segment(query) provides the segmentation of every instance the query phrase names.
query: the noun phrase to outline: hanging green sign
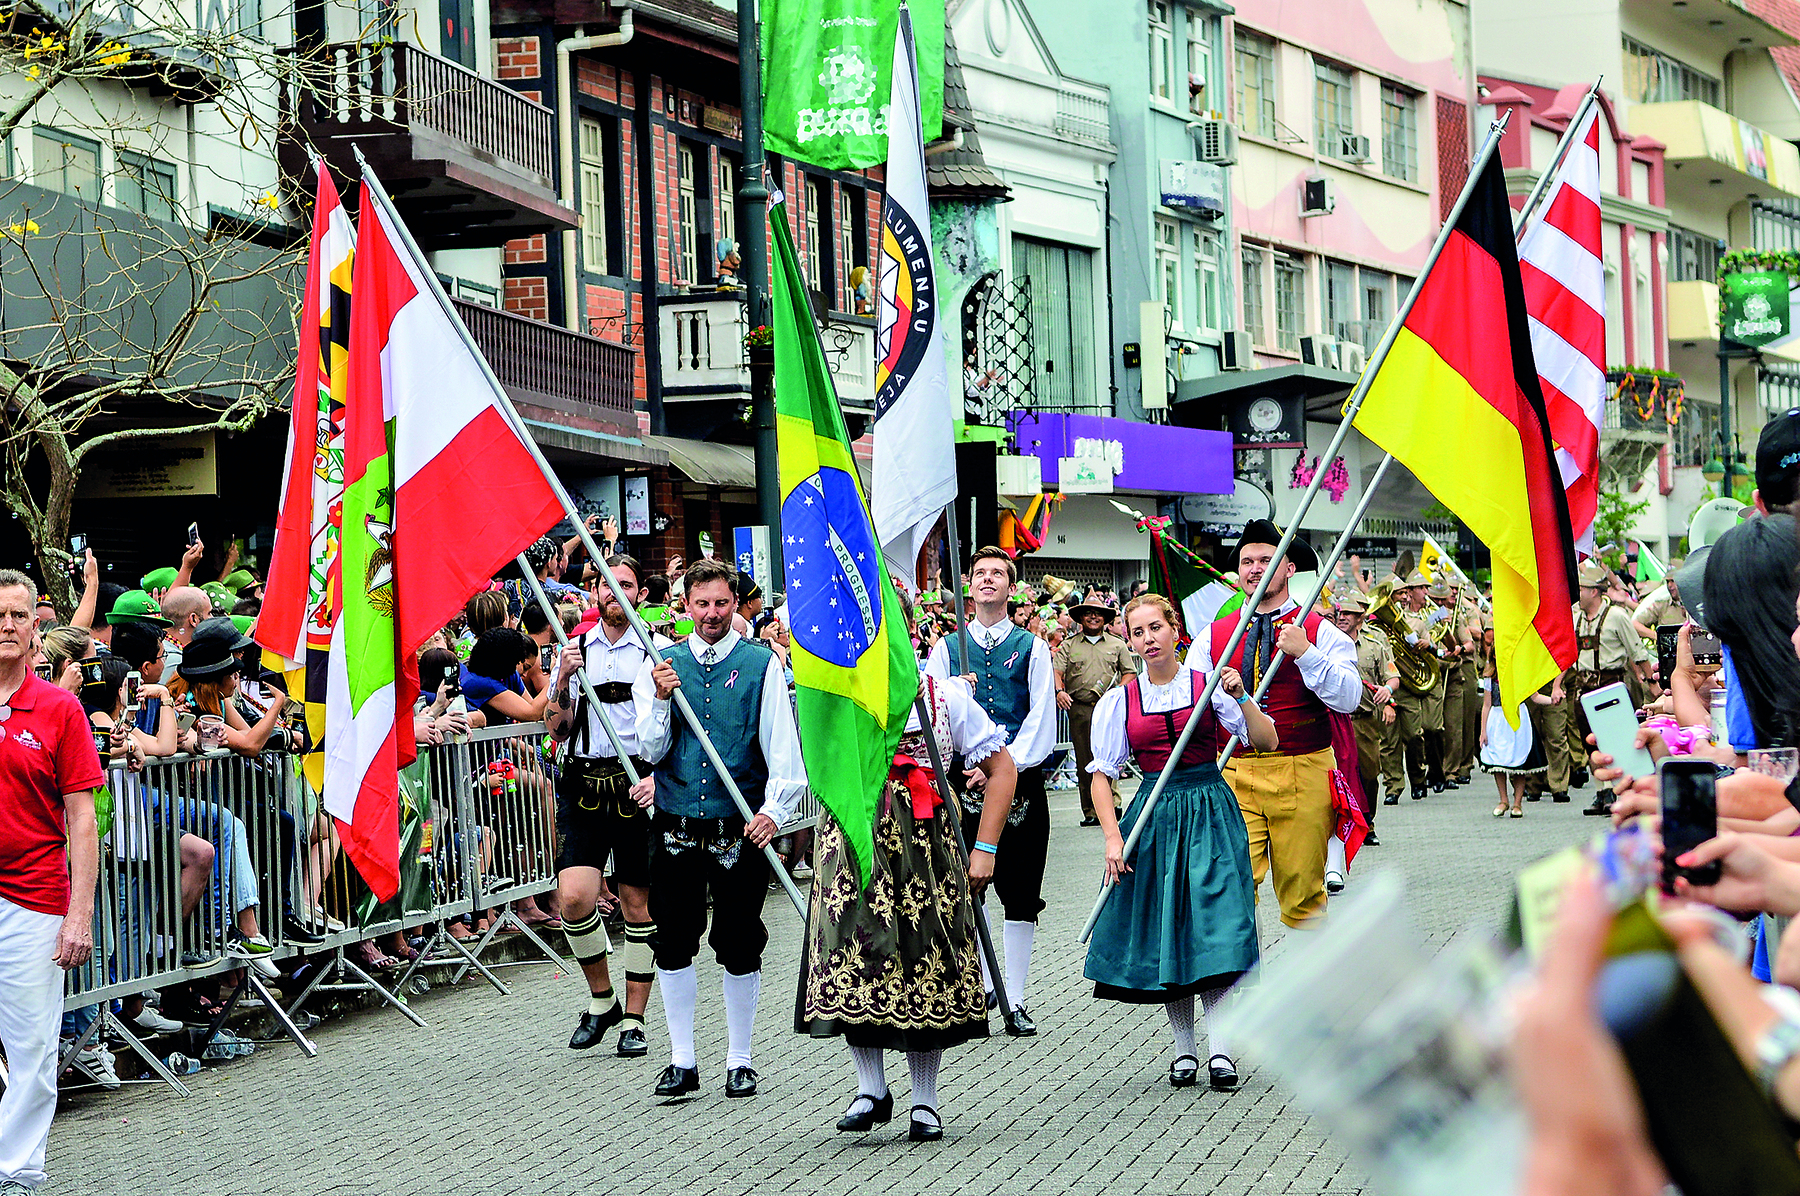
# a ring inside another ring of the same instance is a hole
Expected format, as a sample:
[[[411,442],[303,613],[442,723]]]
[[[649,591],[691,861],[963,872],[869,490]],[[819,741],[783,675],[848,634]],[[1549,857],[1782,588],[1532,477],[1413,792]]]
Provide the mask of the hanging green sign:
[[[1759,346],[1787,337],[1790,327],[1789,275],[1784,271],[1723,272],[1718,276],[1722,314],[1721,337],[1744,345]]]
[[[766,0],[762,7],[762,61],[765,145],[768,151],[830,169],[859,169],[883,163],[887,155],[887,123],[898,16],[896,0]],[[922,0],[911,5],[916,40],[924,137],[928,142],[942,135],[944,0]]]

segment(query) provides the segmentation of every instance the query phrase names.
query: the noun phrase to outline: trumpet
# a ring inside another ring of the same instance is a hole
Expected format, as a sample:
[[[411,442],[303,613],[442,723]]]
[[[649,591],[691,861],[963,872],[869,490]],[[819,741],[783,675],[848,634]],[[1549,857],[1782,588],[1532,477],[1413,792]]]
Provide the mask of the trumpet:
[[[1439,679],[1442,663],[1423,636],[1418,644],[1407,644],[1406,637],[1412,630],[1395,605],[1393,595],[1397,579],[1388,579],[1376,585],[1371,592],[1367,619],[1386,632],[1390,640],[1401,682],[1410,691],[1422,695],[1433,691]]]

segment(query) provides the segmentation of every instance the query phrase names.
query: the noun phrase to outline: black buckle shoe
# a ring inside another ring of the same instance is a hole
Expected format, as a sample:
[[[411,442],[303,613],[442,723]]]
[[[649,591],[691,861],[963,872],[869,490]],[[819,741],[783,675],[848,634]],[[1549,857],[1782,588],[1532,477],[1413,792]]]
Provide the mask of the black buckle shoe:
[[[662,1073],[654,1089],[654,1094],[659,1097],[674,1097],[698,1091],[701,1086],[697,1067],[685,1068],[670,1064]]]
[[[1169,1073],[1169,1082],[1172,1087],[1180,1088],[1194,1086],[1197,1081],[1199,1061],[1196,1056],[1183,1054],[1179,1056],[1172,1062]],[[1183,1066],[1184,1061],[1191,1061],[1192,1066]]]
[[[859,1112],[848,1112],[835,1124],[838,1132],[867,1132],[876,1125],[888,1123],[892,1119],[893,1097],[891,1092],[878,1098],[865,1093],[859,1093],[857,1099],[852,1102],[853,1107],[858,1101],[869,1101],[872,1107],[868,1110]]]
[[[616,1052],[620,1057],[641,1057],[647,1054],[647,1040],[644,1029],[633,1025],[620,1032]]]
[[[1208,1065],[1210,1086],[1214,1089],[1224,1091],[1235,1089],[1239,1082],[1239,1077],[1233,1062],[1227,1055],[1215,1054],[1210,1057]]]
[[[748,1097],[756,1094],[759,1075],[752,1067],[729,1068],[724,1092],[726,1097],[735,1098]]]
[[[909,1139],[914,1142],[936,1141],[942,1139],[944,1131],[936,1110],[928,1106],[916,1105],[911,1108],[913,1113],[923,1111],[931,1114],[934,1120],[930,1122],[920,1121],[916,1116],[911,1118],[909,1132]]]
[[[623,1008],[616,1002],[608,1011],[599,1014],[589,1013],[583,1014],[569,1042],[570,1049],[585,1050],[598,1045],[603,1039],[608,1029],[623,1020]]]
[[[1008,1034],[1017,1037],[1028,1037],[1037,1035],[1037,1028],[1023,1006],[1014,1006],[1010,1020],[1006,1018],[1006,1029]]]
[[[1366,834],[1362,846],[1380,846],[1381,844],[1372,826]]]

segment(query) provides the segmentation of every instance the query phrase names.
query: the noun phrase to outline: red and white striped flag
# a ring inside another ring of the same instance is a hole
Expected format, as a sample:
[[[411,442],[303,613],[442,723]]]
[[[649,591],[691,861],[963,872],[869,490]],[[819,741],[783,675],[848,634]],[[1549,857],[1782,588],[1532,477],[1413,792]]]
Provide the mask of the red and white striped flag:
[[[1518,249],[1530,323],[1532,345],[1577,548],[1588,555],[1594,551],[1593,526],[1597,511],[1600,433],[1607,394],[1605,374],[1605,287],[1600,199],[1599,108],[1591,105],[1539,210],[1540,214],[1519,239]]]

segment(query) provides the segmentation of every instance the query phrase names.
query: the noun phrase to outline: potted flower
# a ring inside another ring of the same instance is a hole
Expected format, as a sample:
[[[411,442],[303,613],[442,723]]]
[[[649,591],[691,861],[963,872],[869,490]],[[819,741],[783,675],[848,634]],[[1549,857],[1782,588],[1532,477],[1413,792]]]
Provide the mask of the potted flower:
[[[748,332],[745,337],[745,345],[749,360],[753,364],[773,364],[774,357],[773,348],[773,329],[767,325],[759,325]]]
[[[1615,366],[1608,369],[1606,376],[1611,392],[1611,398],[1620,405],[1620,426],[1641,428],[1651,423],[1660,406],[1664,425],[1672,429],[1678,422],[1685,399],[1684,383],[1680,375],[1669,371],[1639,366]]]

